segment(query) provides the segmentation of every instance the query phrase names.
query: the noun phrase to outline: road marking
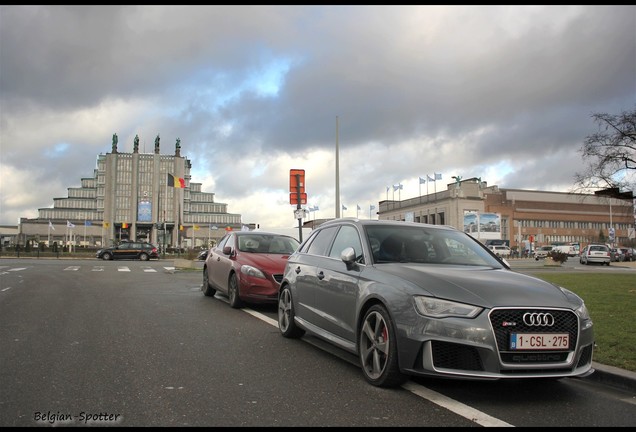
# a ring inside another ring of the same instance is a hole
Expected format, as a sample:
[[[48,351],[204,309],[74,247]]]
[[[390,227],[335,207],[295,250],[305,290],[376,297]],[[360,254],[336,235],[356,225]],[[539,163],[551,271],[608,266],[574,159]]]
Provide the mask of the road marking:
[[[11,287],[7,287],[7,288],[2,289],[3,292],[8,290],[12,288]]]
[[[80,268],[80,266],[70,266],[66,268],[65,267],[64,271],[78,271]]]
[[[129,272],[131,271],[130,268],[129,268],[125,266],[119,266],[118,269],[118,271],[123,272]]]
[[[445,396],[432,390],[408,380],[402,387],[416,395],[432,402],[448,410],[484,427],[514,427],[513,425],[493,417],[487,414]],[[273,326],[278,327],[278,321],[248,308],[242,308],[243,311]]]
[[[25,268],[14,268],[7,270],[8,271],[21,271],[27,269]]]
[[[142,269],[144,270],[142,271],[147,272],[158,272],[154,269],[149,267],[147,267]]]
[[[92,269],[92,271],[104,271],[104,267],[102,266],[94,266]]]
[[[484,427],[514,427],[514,426],[475,409],[460,402],[454,400],[425,387],[408,380],[402,387],[416,395],[428,400]]]

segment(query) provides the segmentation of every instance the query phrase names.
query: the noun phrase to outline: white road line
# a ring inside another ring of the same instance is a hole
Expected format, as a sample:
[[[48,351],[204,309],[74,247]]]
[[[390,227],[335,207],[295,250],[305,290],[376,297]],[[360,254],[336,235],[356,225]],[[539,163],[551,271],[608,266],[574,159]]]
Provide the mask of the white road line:
[[[486,427],[514,427],[513,425],[498,419],[452,399],[425,387],[409,381],[401,386],[407,390],[411,391],[412,393],[430,401],[480,425]]]
[[[1,290],[3,291],[3,292],[8,290],[12,288],[13,287],[7,287]]]
[[[143,268],[144,272],[156,272],[156,270],[152,268],[144,268],[144,270]]]
[[[452,399],[425,387],[408,380],[402,387],[416,395],[421,397],[449,410],[450,411],[482,426],[487,427],[515,427],[512,425]],[[273,326],[277,327],[279,322],[260,313],[244,307],[243,311]]]
[[[25,268],[14,268],[7,270],[8,271],[21,271],[27,269]]]
[[[119,268],[118,266],[118,271],[123,272],[129,272],[131,271],[130,268],[129,268],[125,266],[120,266]]]
[[[65,267],[64,271],[78,271],[80,268],[80,266],[70,266],[66,268]]]
[[[94,266],[92,269],[92,271],[98,272],[100,271],[104,271],[104,267],[102,266]]]

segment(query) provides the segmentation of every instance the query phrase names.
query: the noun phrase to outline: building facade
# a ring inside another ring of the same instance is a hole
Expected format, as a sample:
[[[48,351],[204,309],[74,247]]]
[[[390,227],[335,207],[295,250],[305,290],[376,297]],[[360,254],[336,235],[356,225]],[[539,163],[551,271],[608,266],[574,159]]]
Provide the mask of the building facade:
[[[98,246],[115,244],[124,239],[146,241],[160,246],[189,248],[209,245],[211,241],[221,238],[227,229],[242,229],[241,215],[228,213],[227,204],[214,202],[214,193],[201,192],[202,183],[191,182],[191,160],[181,156],[180,139],[176,141],[174,154],[160,154],[160,136],[155,139],[154,153],[139,153],[139,138],[136,136],[132,153],[118,152],[117,147],[117,137],[115,133],[111,152],[98,155],[93,177],[81,179],[81,187],[69,188],[67,197],[53,199],[53,208],[38,208],[38,217],[34,219],[21,218],[18,230],[19,243],[24,244],[29,240],[51,244]],[[181,187],[168,186],[169,175],[177,180],[176,185]]]
[[[401,201],[387,200],[379,202],[378,219],[403,220],[433,224],[450,225],[468,232],[485,243],[504,243],[522,250],[532,243],[532,248],[543,245],[577,243],[581,245],[599,241],[633,247],[635,222],[634,201],[631,193],[625,194],[620,198],[595,194],[582,194],[511,189],[489,186],[476,177],[448,184],[445,190]]]

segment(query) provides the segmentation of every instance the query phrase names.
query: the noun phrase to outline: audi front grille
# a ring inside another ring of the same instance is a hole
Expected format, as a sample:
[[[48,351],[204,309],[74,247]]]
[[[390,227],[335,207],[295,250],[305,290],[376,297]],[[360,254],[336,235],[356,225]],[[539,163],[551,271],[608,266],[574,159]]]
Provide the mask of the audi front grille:
[[[498,309],[491,311],[489,317],[495,336],[500,357],[504,363],[515,364],[563,363],[567,361],[570,353],[574,351],[577,345],[578,331],[578,319],[575,313],[571,311],[554,309]],[[540,333],[545,334],[556,333],[569,335],[569,345],[567,349],[542,350],[510,350],[510,338],[512,333]]]

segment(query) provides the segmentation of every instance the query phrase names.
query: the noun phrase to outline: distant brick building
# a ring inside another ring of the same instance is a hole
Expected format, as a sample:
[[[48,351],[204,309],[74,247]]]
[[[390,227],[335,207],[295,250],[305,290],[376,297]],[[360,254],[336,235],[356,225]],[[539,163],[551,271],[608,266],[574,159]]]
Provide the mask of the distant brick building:
[[[494,214],[498,217],[498,234],[494,235],[486,229],[472,234],[485,242],[496,237],[512,247],[521,247],[532,241],[533,245],[576,243],[585,244],[598,241],[601,234],[609,243],[613,229],[615,238],[613,242],[618,245],[634,245],[634,228],[635,218],[633,193],[624,193],[618,198],[593,194],[582,194],[511,189],[488,186],[477,177],[448,184],[445,190],[422,196],[399,201],[387,200],[379,202],[378,219],[401,220],[411,220],[415,222],[449,225],[468,231],[467,218],[473,215]]]

